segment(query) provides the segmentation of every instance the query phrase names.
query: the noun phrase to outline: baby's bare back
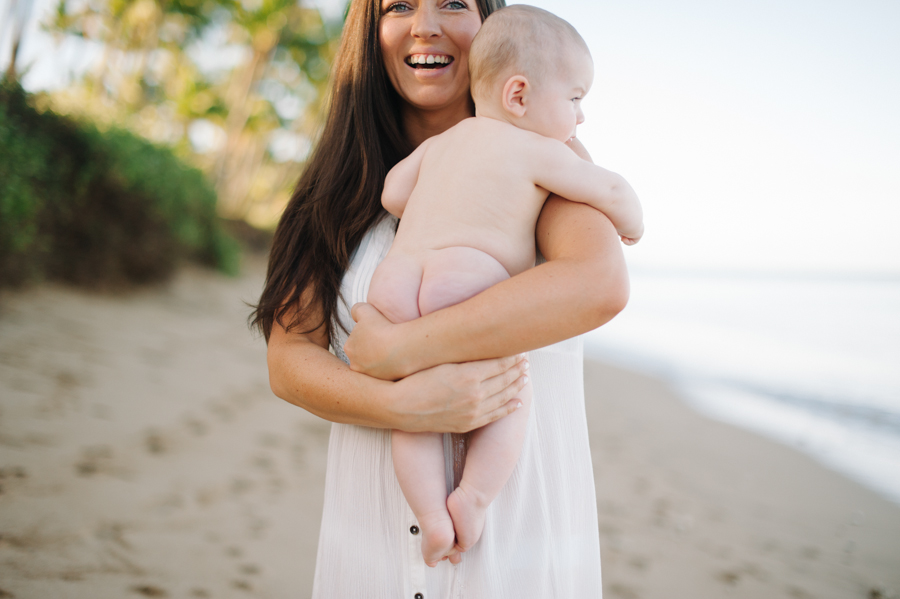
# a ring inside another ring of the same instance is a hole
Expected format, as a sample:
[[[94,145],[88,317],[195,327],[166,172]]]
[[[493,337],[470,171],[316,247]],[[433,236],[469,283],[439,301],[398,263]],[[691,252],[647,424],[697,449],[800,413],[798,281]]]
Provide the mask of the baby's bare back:
[[[417,182],[404,211],[391,252],[415,254],[425,251],[461,246],[478,249],[497,259],[512,276],[532,266],[535,258],[534,226],[549,192],[535,185],[527,157],[529,148],[538,136],[505,123],[484,117],[474,117],[466,120],[430,141],[422,159]]]

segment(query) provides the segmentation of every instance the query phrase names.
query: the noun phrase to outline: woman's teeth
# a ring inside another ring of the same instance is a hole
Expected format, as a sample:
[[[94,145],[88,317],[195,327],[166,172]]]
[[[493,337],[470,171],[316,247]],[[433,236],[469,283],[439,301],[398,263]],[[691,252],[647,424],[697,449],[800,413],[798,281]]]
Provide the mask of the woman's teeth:
[[[407,63],[415,68],[438,68],[446,65],[453,61],[451,56],[441,55],[415,54],[417,55],[412,55],[407,58]]]

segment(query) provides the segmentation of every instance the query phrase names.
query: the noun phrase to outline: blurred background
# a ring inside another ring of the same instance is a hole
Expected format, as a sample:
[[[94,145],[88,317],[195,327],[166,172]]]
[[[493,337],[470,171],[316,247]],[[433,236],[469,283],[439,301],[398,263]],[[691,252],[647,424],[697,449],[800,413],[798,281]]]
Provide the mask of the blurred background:
[[[269,400],[263,342],[248,335],[242,322],[261,288],[266,244],[316,137],[346,3],[341,0],[0,0],[0,300],[0,502],[6,501],[0,532],[0,572],[15,573],[28,594],[0,585],[0,596],[52,596],[99,576],[143,581],[110,587],[148,596],[281,596],[297,577],[310,581],[322,495],[319,481],[327,425],[300,410]],[[632,280],[631,302],[620,316],[584,338],[587,358],[663,380],[698,413],[768,437],[863,485],[894,505],[900,503],[900,32],[900,4],[891,0],[775,0],[598,2],[587,0],[534,0],[577,26],[592,51],[596,72],[579,135],[597,163],[625,175],[642,199],[648,232],[639,245],[624,249]],[[161,573],[179,560],[219,582],[174,588]],[[79,511],[76,524],[33,507],[60,496]],[[126,482],[146,492],[144,522],[123,507]],[[271,552],[274,539],[301,544],[305,563]],[[726,589],[755,576],[746,566],[715,578]],[[888,586],[860,582],[860,597],[892,597]],[[615,588],[608,582],[610,596],[637,597],[640,586]],[[605,559],[619,549],[600,522]],[[159,563],[134,558],[135,547],[153,547]],[[688,518],[686,509],[670,530],[685,534]],[[841,536],[841,560],[859,551]],[[643,572],[633,557],[622,568]]]
[[[13,283],[44,276],[94,284],[165,277],[177,257],[198,259],[236,273],[238,250],[220,230],[223,225],[231,231],[272,230],[314,138],[331,60],[341,28],[341,11],[324,14],[317,6],[288,1],[91,2],[55,2],[47,0],[3,0],[0,34],[0,64],[4,64],[6,107],[2,201],[4,258],[0,266],[1,277]],[[55,257],[78,245],[78,238],[90,237],[91,261],[103,260],[107,266],[87,275],[75,264],[59,264]],[[123,222],[111,204],[82,199],[81,192],[131,202],[132,214],[141,209],[143,226]],[[96,212],[89,219],[103,224],[95,229],[66,211],[65,204]],[[117,229],[139,255],[143,249],[157,260],[122,254]]]

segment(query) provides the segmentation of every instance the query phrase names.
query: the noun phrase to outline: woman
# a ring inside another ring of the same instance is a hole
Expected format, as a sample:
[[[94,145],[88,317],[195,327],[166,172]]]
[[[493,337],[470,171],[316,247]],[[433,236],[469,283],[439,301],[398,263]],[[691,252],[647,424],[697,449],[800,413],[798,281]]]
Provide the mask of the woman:
[[[627,278],[618,239],[608,219],[591,208],[552,197],[545,206],[535,235],[546,262],[458,305],[401,325],[393,325],[364,302],[372,272],[389,247],[396,224],[380,210],[380,193],[386,171],[422,141],[472,115],[466,60],[469,46],[483,18],[502,5],[498,0],[354,0],[350,8],[334,73],[331,107],[323,134],[276,232],[266,285],[254,318],[268,339],[270,380],[275,394],[334,423],[329,446],[326,493],[314,589],[314,597],[418,598],[457,597],[560,597],[600,595],[599,550],[595,500],[583,400],[580,340],[570,338],[603,324],[621,310],[627,298]],[[542,348],[529,354],[534,390],[533,410],[519,464],[500,496],[491,506],[482,538],[455,566],[444,561],[432,570],[423,565],[417,525],[398,487],[390,460],[390,429],[463,433],[509,414],[528,365],[517,353]],[[415,68],[406,61],[415,53],[450,56],[449,64],[429,69]]]

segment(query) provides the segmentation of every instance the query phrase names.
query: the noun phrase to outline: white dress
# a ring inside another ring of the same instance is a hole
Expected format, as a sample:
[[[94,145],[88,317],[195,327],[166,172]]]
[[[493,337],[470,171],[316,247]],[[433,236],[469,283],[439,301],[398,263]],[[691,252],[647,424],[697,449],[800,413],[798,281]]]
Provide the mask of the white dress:
[[[583,394],[583,363],[581,338],[575,338],[529,353],[534,391],[533,406],[519,462],[503,490],[488,510],[483,536],[456,567],[444,560],[434,569],[425,566],[420,549],[421,535],[410,532],[416,521],[400,490],[392,467],[390,430],[333,423],[328,451],[324,504],[313,593],[314,599],[503,599],[600,598],[602,594],[597,510]],[[342,285],[337,317],[350,329],[354,325],[348,307],[365,300],[372,274],[389,249],[397,220],[387,216],[369,231],[354,254]],[[342,349],[347,335],[340,331],[334,353],[347,362]]]

